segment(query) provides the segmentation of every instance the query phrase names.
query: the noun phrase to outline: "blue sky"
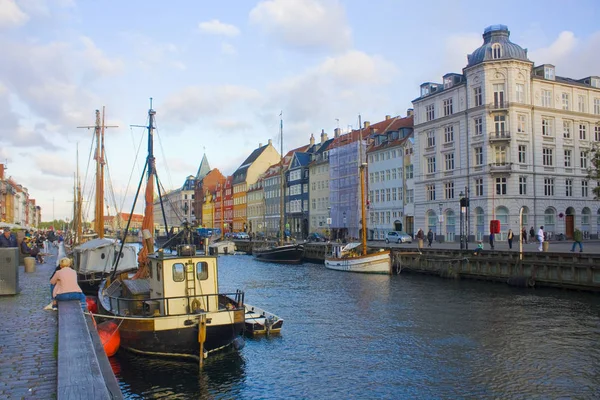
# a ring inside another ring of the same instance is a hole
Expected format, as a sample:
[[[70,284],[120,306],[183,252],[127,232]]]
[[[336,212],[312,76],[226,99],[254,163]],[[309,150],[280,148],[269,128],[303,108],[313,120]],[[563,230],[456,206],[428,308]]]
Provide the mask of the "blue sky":
[[[117,208],[128,210],[144,156],[145,142],[136,162],[137,147],[144,138],[142,130],[129,125],[145,125],[150,96],[154,99],[159,139],[155,145],[160,179],[169,190],[182,185],[186,176],[195,173],[205,151],[211,166],[230,175],[253,149],[271,139],[279,150],[279,113],[284,112],[284,151],[307,143],[312,132],[318,140],[322,128],[331,136],[335,128],[357,127],[357,114],[374,123],[388,115],[404,115],[419,92],[419,85],[426,81],[440,82],[443,73],[463,71],[467,55],[481,44],[484,27],[504,23],[511,30],[511,40],[529,50],[529,58],[537,64],[554,63],[558,75],[576,78],[600,74],[600,4],[596,1],[544,1],[505,1],[501,2],[457,1],[402,2],[389,0],[361,1],[314,0],[214,1],[154,1],[0,0],[0,160],[8,162],[8,174],[26,187],[42,208],[43,220],[70,217],[73,180],[78,146],[81,175],[85,177],[92,132],[76,127],[94,123],[94,110],[106,105],[106,124],[119,126],[106,132],[106,147]],[[114,214],[114,202],[106,197]]]

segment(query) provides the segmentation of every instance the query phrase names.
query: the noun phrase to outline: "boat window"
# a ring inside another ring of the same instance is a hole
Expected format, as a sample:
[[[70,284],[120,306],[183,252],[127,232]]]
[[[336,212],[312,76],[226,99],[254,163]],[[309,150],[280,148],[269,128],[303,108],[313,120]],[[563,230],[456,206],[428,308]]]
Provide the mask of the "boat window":
[[[157,266],[157,281],[160,282],[161,280],[162,263],[158,263]]]
[[[150,263],[149,272],[149,278],[152,278],[153,276],[153,271],[156,265],[156,263]]]
[[[206,262],[198,262],[197,265],[197,279],[200,280],[204,280],[208,279],[208,263]]]
[[[103,259],[103,261],[106,257],[104,253],[101,253],[101,259]]]
[[[184,274],[185,269],[183,264],[181,263],[177,263],[173,264],[173,281],[176,282],[180,282],[184,281],[185,277],[185,272]]]

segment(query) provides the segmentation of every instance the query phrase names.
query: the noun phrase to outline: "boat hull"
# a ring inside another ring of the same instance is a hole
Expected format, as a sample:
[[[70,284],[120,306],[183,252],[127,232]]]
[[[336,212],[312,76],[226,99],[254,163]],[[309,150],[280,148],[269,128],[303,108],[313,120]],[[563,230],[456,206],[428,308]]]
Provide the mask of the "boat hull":
[[[245,304],[245,333],[250,336],[259,335],[266,335],[280,332],[281,331],[284,320],[275,315],[257,307]]]
[[[168,329],[158,329],[156,321],[151,319],[124,320],[119,329],[121,337],[121,347],[139,353],[157,356],[181,358],[199,358],[198,324]],[[244,321],[242,316],[235,316],[236,323],[215,325],[207,324],[206,333],[206,340],[204,344],[204,350],[209,353],[231,346],[244,332]],[[238,311],[239,315],[243,314],[243,310]],[[163,320],[170,317],[162,317]]]
[[[392,274],[390,251],[381,251],[383,252],[374,253],[360,256],[339,258],[333,257],[325,259],[325,267],[329,269],[348,272],[379,274]]]
[[[267,262],[289,264],[297,264],[302,263],[304,252],[304,245],[284,245],[263,249],[258,249],[253,251],[253,256],[257,261]]]

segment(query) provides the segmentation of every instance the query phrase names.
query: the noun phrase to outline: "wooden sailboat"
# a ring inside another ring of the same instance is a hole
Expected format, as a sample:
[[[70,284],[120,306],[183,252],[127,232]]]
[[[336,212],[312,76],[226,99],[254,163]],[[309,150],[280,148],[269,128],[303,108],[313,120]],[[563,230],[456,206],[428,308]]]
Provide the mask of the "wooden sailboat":
[[[73,249],[74,268],[78,275],[79,284],[85,294],[96,294],[100,283],[105,277],[111,273],[116,261],[120,244],[117,240],[104,238],[104,168],[106,161],[104,143],[104,131],[107,127],[104,123],[104,108],[100,117],[100,110],[96,110],[96,120],[94,126],[87,126],[79,128],[94,128],[96,147],[94,158],[96,165],[95,194],[94,229],[97,237],[88,241],[84,242],[81,230],[82,224],[82,207],[81,190],[77,181],[76,203],[74,221],[77,221],[77,234]],[[119,271],[129,271],[137,269],[136,248],[132,246],[126,246],[121,253],[119,264]]]
[[[359,115],[360,136],[359,138],[361,145],[359,148],[359,169],[360,191],[361,223],[362,228],[361,233],[361,243],[334,244],[332,248],[332,253],[330,257],[326,257],[325,262],[325,266],[329,269],[350,272],[381,274],[392,274],[390,250],[369,251],[366,241],[367,226],[366,221],[365,182],[365,172],[367,165],[362,158],[362,126]]]
[[[243,345],[242,335],[245,321],[244,293],[240,291],[233,293],[219,293],[217,255],[198,254],[193,244],[179,244],[175,253],[168,253],[160,249],[155,252],[153,237],[153,204],[155,169],[153,150],[154,110],[150,107],[148,131],[148,154],[145,169],[147,173],[143,227],[143,247],[138,254],[139,270],[132,276],[122,273],[118,275],[116,268],[110,278],[101,284],[98,294],[100,306],[120,323],[121,347],[136,352],[152,355],[204,359],[208,353],[232,346],[238,348]],[[182,230],[182,236],[192,237],[189,223]]]
[[[278,263],[289,264],[298,264],[302,262],[304,254],[304,246],[301,244],[285,244],[284,223],[285,208],[284,204],[285,188],[285,177],[283,151],[283,120],[280,118],[280,132],[281,154],[280,162],[281,166],[280,175],[281,192],[280,201],[280,221],[279,240],[277,245],[258,248],[253,250],[253,257],[258,261]]]

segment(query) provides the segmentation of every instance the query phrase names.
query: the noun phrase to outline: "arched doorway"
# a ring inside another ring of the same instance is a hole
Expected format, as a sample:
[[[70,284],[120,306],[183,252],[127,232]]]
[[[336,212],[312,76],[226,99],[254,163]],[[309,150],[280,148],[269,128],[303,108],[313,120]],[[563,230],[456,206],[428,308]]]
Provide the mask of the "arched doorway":
[[[544,215],[544,232],[550,237],[555,233],[556,211],[553,207],[549,207],[545,210]]]
[[[582,210],[581,221],[581,230],[584,235],[584,238],[589,238],[589,236],[591,229],[591,222],[590,224],[591,216],[591,212],[590,208],[586,207],[585,206]]]
[[[565,212],[566,216],[565,217],[565,234],[568,239],[572,239],[574,231],[574,229],[575,211],[573,207],[568,207]]]
[[[444,239],[448,242],[454,242],[455,240],[455,235],[456,227],[455,229],[456,221],[455,214],[453,210],[447,210],[446,215],[446,239]]]
[[[480,207],[476,207],[475,212],[476,234],[476,240],[483,240],[483,239],[485,232],[485,219],[484,210]]]
[[[394,223],[394,231],[403,231],[403,226],[401,221],[397,220],[395,220]]]
[[[500,237],[496,239],[504,240],[506,237],[507,232],[509,228],[509,213],[508,209],[504,206],[498,206],[496,209],[496,219],[500,221]]]

